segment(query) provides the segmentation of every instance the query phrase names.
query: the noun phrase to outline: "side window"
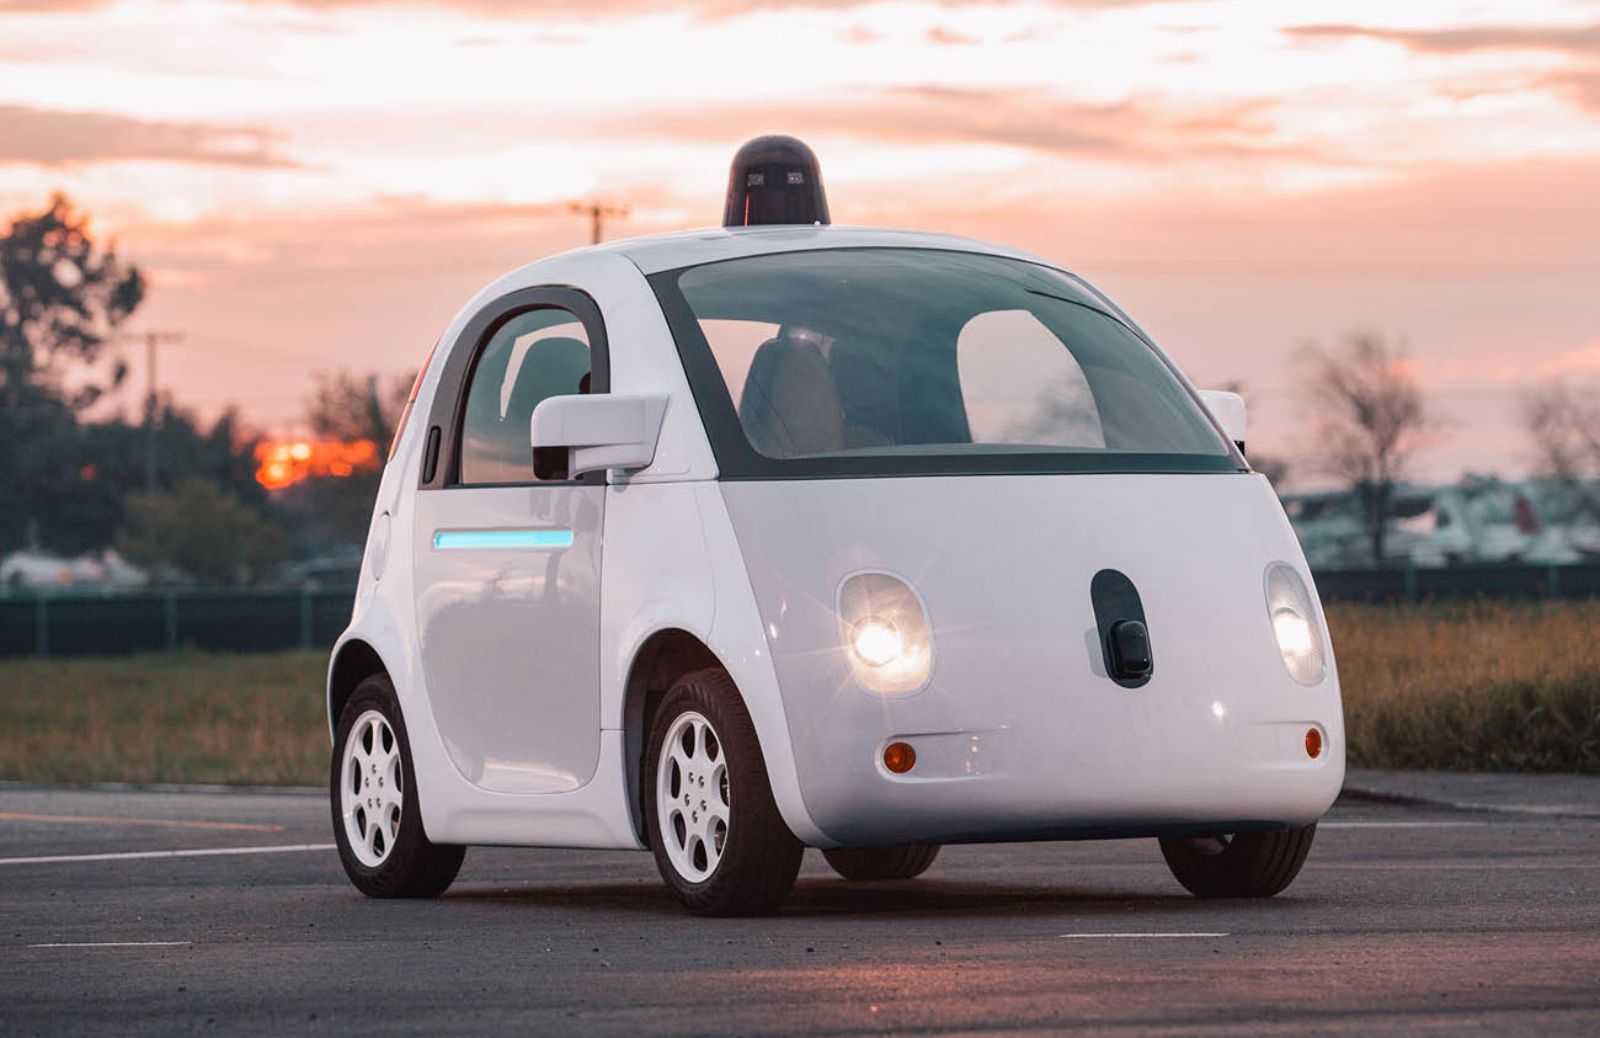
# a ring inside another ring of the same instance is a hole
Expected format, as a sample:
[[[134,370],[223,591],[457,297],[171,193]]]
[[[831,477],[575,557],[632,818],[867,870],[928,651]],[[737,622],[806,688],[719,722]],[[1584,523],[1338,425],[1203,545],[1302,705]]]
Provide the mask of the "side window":
[[[582,324],[572,312],[557,308],[540,308],[519,313],[500,325],[482,349],[470,374],[460,437],[460,485],[533,482],[533,463],[529,437],[531,417],[536,406],[547,397],[590,392],[590,342]]]
[[[957,343],[957,364],[973,443],[1061,446],[1097,450],[1106,448],[1106,437],[1093,392],[1079,361],[1061,339],[1025,310],[996,310],[974,316],[961,331]]]
[[[779,324],[754,320],[708,319],[699,322],[699,327],[721,368],[732,400],[737,403],[742,400],[747,378],[755,355],[762,344],[778,336],[780,328]]]

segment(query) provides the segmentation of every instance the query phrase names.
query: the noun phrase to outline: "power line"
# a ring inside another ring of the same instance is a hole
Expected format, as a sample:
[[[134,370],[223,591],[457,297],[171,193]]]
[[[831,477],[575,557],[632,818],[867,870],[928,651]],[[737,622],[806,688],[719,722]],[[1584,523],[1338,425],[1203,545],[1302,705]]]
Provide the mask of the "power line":
[[[603,239],[603,223],[605,219],[612,217],[624,220],[629,214],[629,206],[601,201],[592,201],[580,202],[576,201],[569,204],[569,211],[581,215],[587,215],[591,221],[591,244],[600,244]]]
[[[1419,383],[1418,388],[1425,397],[1442,398],[1502,398],[1510,400],[1519,399],[1528,389],[1536,387],[1536,383],[1513,383],[1502,386],[1478,386],[1460,385],[1430,386],[1425,383]],[[1244,379],[1244,396],[1249,397],[1274,398],[1282,399],[1302,396],[1304,392],[1291,387],[1273,386],[1254,386]]]
[[[125,333],[124,337],[143,341],[146,352],[146,365],[145,424],[146,430],[145,475],[146,489],[152,491],[156,488],[157,457],[156,426],[158,406],[157,371],[157,352],[160,345],[181,343],[185,337],[184,332],[168,330],[153,330],[140,333]]]

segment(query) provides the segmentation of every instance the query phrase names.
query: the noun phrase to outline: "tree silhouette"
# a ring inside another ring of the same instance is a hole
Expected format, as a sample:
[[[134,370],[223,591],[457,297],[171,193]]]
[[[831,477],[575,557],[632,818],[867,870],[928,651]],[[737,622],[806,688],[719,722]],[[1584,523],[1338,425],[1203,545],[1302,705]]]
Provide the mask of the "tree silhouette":
[[[1524,422],[1536,448],[1545,473],[1566,487],[1582,508],[1592,516],[1600,519],[1600,391],[1600,387],[1575,387],[1563,381],[1554,380],[1529,391],[1523,401]]]
[[[285,533],[227,490],[205,479],[190,478],[181,481],[170,491],[132,493],[127,500],[125,525],[118,537],[118,548],[131,563],[148,568],[158,581],[192,581],[211,586],[253,584],[271,576],[286,557]]]
[[[318,375],[314,393],[307,403],[307,417],[317,437],[347,442],[364,439],[373,441],[377,445],[380,461],[385,461],[397,425],[406,403],[415,373],[393,378],[385,383],[375,374],[360,379],[346,371]]]
[[[87,218],[77,213],[65,194],[56,193],[44,213],[17,216],[0,242],[0,396],[8,411],[33,403],[31,397],[39,393],[79,412],[123,380],[127,367],[118,360],[101,378],[86,377],[84,369],[103,360],[119,326],[142,302],[146,283],[137,268],[123,266],[113,249],[99,250],[90,234]],[[70,387],[63,378],[68,369],[74,371]]]
[[[416,373],[384,379],[374,374],[362,377],[343,371],[318,376],[314,393],[306,402],[306,418],[317,438],[347,442],[369,440],[376,444],[378,464],[343,477],[314,476],[284,490],[277,498],[281,508],[294,515],[295,547],[300,554],[316,555],[338,547],[364,543],[390,445]]]
[[[42,213],[18,215],[0,238],[0,553],[27,542],[82,551],[80,496],[94,468],[82,455],[77,416],[125,378],[126,368],[116,357],[115,329],[135,311],[144,296],[144,280],[136,269],[122,265],[113,250],[97,248],[85,219],[62,194],[56,194]]]
[[[1389,512],[1394,489],[1431,422],[1403,349],[1375,333],[1360,332],[1349,335],[1339,347],[1327,351],[1310,345],[1305,352],[1309,367],[1305,387],[1325,471],[1346,481],[1358,495],[1374,564],[1383,564]]]

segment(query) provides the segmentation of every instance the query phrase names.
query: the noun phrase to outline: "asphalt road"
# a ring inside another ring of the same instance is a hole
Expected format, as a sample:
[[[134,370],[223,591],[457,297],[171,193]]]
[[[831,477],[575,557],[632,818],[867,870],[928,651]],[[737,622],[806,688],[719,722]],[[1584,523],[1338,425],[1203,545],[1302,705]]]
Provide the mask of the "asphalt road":
[[[834,879],[814,853],[786,910],[764,920],[701,920],[684,915],[663,892],[647,854],[474,849],[450,894],[437,902],[371,902],[347,886],[334,854],[323,800],[302,795],[65,792],[0,789],[0,1034],[364,1033],[737,1034],[955,1032],[1560,1034],[1600,1034],[1600,820],[1341,802],[1320,831],[1307,868],[1287,894],[1266,902],[1202,902],[1188,897],[1168,876],[1153,841],[948,848],[925,879],[895,884],[852,884]],[[217,854],[134,858],[93,856],[209,849]]]

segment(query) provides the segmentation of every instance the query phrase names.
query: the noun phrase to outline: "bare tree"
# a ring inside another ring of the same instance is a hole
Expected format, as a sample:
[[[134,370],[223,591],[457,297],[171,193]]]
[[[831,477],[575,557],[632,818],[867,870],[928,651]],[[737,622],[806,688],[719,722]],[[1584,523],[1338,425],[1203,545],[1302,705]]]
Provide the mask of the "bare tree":
[[[1339,346],[1325,350],[1314,345],[1306,347],[1307,372],[1305,390],[1312,412],[1320,462],[1325,471],[1345,481],[1356,491],[1374,563],[1383,563],[1387,518],[1396,483],[1403,477],[1411,457],[1421,445],[1432,422],[1402,346],[1393,344],[1375,332],[1359,332],[1348,335]]]
[[[1600,387],[1577,389],[1557,379],[1533,389],[1523,399],[1524,423],[1537,449],[1544,472],[1565,486],[1586,512],[1600,519],[1600,438]]]
[[[346,371],[317,375],[315,392],[307,403],[307,416],[315,435],[346,441],[371,440],[377,445],[380,461],[386,461],[392,438],[408,397],[415,372],[383,380],[375,373],[360,378]]]

